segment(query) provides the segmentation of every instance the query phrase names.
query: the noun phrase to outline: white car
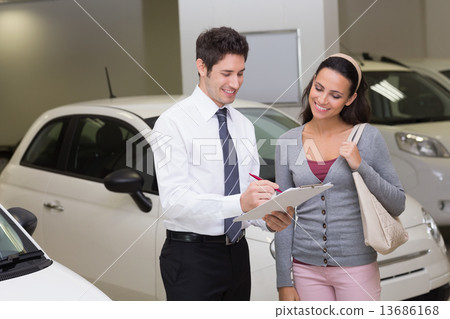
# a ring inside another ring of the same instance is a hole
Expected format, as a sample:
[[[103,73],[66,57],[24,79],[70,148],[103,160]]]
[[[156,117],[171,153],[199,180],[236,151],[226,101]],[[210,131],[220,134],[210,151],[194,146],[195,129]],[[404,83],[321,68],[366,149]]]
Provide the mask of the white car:
[[[105,294],[86,280],[69,269],[49,258],[43,250],[36,243],[27,232],[32,233],[36,226],[37,220],[34,214],[22,208],[15,207],[8,211],[0,204],[0,300],[41,301],[72,300],[94,300],[99,301],[110,300]]]
[[[406,192],[420,202],[433,217],[439,226],[450,225],[450,92],[428,78],[401,65],[380,61],[360,60],[362,70],[369,87],[369,97],[372,109],[371,123],[375,125],[381,132],[387,143],[390,152],[391,158]]]
[[[446,88],[450,92],[450,59],[446,59],[442,58],[440,59],[434,58],[423,58],[421,59],[402,59],[401,62],[405,64],[412,69],[430,78]]]
[[[160,205],[156,180],[153,169],[153,157],[149,146],[151,129],[159,115],[181,97],[151,96],[145,97],[120,98],[80,103],[49,110],[37,119],[28,131],[0,176],[0,201],[9,206],[21,205],[36,212],[40,222],[34,234],[35,239],[53,256],[96,284],[114,300],[165,300],[165,293],[160,276],[159,263],[160,250],[165,239],[165,230],[161,220],[164,216]],[[449,267],[443,240],[432,219],[415,200],[408,196],[406,210],[401,217],[410,234],[410,241],[390,255],[380,257],[383,290],[382,299],[401,300],[414,297],[448,300]],[[254,122],[260,155],[263,159],[260,176],[274,180],[273,166],[275,141],[280,135],[299,124],[284,114],[259,103],[237,100],[233,105]],[[275,273],[275,261],[273,257],[273,234],[251,226],[246,233],[250,248],[252,280],[252,300],[277,300]]]

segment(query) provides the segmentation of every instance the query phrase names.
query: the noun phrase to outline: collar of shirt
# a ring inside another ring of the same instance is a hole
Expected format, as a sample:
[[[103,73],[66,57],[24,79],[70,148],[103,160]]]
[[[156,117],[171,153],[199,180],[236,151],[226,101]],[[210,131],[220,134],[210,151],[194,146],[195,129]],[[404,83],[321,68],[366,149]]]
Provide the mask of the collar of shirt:
[[[193,97],[201,101],[200,106],[196,105],[197,110],[205,121],[207,121],[213,117],[214,117],[218,109],[218,107],[212,99],[204,93],[198,85],[197,85],[193,93]],[[235,110],[231,105],[227,104],[222,107],[228,109],[227,116],[228,119],[233,120],[233,114]]]

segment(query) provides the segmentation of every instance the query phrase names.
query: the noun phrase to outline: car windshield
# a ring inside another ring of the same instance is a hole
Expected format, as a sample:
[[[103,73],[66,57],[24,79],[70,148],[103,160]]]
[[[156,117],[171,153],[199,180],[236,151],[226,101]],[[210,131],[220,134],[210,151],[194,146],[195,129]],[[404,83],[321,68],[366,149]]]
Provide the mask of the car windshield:
[[[20,254],[25,252],[24,246],[19,236],[6,219],[0,214],[0,261],[12,255]]]
[[[446,77],[450,79],[450,70],[444,70],[440,72],[446,76]]]
[[[51,260],[47,259],[43,251],[38,249],[38,248],[24,233],[22,228],[18,227],[6,210],[0,204],[0,281],[8,280],[14,278],[26,275],[43,269],[52,264]]]
[[[372,123],[392,125],[391,124],[426,122],[441,121],[450,119],[450,94],[440,86],[425,77],[414,72],[370,71],[365,71],[364,75],[369,87],[369,98],[372,109]]]
[[[274,165],[276,141],[282,134],[295,127],[299,126],[299,123],[286,116],[282,113],[276,110],[263,108],[239,108],[238,110],[250,120],[254,124],[259,154],[261,158],[260,176],[263,178],[274,181],[275,179],[275,174]]]

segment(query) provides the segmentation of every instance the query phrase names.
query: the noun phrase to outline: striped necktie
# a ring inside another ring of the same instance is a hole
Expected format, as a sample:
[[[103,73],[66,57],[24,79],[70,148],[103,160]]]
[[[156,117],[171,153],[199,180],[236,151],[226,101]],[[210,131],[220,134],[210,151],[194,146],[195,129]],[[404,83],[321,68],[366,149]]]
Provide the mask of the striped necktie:
[[[221,108],[216,113],[219,124],[219,134],[223,150],[224,176],[225,196],[232,195],[240,193],[239,178],[239,172],[236,149],[229,133],[227,125],[227,108]],[[235,242],[241,230],[241,222],[233,222],[234,217],[230,218],[226,218],[224,223],[225,233],[231,242]]]

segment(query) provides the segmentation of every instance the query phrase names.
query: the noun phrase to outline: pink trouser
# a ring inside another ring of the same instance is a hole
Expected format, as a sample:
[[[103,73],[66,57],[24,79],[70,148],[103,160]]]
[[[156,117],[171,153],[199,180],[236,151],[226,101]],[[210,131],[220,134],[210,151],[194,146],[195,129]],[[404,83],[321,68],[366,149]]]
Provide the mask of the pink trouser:
[[[377,262],[366,265],[353,267],[325,267],[309,265],[305,264],[293,263],[294,284],[301,300],[310,301],[372,301],[370,300],[379,301],[381,292],[379,268]]]

